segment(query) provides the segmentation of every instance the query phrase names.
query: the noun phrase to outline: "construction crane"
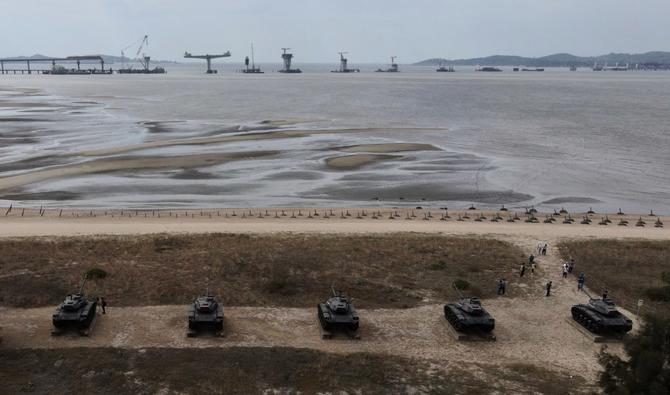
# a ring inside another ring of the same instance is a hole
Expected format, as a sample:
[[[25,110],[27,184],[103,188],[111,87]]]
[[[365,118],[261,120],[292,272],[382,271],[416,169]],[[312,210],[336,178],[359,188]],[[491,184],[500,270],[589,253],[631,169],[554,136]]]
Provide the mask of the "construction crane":
[[[206,74],[215,74],[219,71],[211,69],[211,60],[217,58],[228,57],[232,56],[231,55],[230,51],[226,51],[225,53],[212,55],[208,54],[202,55],[192,55],[191,53],[187,52],[184,53],[184,58],[203,59],[207,60],[207,69]]]
[[[148,35],[144,35],[142,38],[121,50],[121,56],[124,62],[126,58],[125,55],[125,50],[129,49],[129,48],[139,44],[137,50],[133,59],[139,62],[142,67],[140,70],[134,69],[133,70],[132,65],[129,67],[124,67],[118,70],[119,73],[126,74],[162,74],[166,72],[162,67],[157,67],[152,70],[150,68],[150,63],[151,57],[145,55],[142,51],[145,45],[149,46],[148,45]],[[140,52],[142,55],[140,58]]]

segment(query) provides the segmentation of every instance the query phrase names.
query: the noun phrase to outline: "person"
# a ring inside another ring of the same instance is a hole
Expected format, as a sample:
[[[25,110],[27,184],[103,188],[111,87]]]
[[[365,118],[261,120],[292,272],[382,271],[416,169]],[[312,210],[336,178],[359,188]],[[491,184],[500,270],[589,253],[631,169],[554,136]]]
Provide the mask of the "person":
[[[538,255],[541,254],[542,247],[542,243],[540,243],[542,242],[538,243],[537,247],[536,252]]]
[[[102,309],[102,313],[103,315],[106,314],[106,309],[107,303],[103,296],[100,300],[101,302],[100,304]]]
[[[546,256],[548,245],[549,244],[545,243],[542,249],[542,255]]]
[[[565,265],[564,263],[563,268],[562,276],[564,279],[567,278],[568,272],[568,265],[566,264]]]
[[[552,281],[549,281],[546,285],[546,296],[549,297],[550,295],[552,285]]]
[[[577,283],[577,287],[578,291],[583,291],[583,290],[585,279],[584,273],[580,273],[578,277]]]
[[[523,277],[525,273],[526,269],[526,265],[527,264],[523,263],[520,268],[520,277]]]
[[[574,269],[575,263],[575,262],[574,258],[571,258],[570,263],[570,272],[571,274]]]
[[[602,295],[602,299],[604,300],[608,298],[608,290],[606,289],[605,288]]]
[[[500,295],[504,295],[505,293],[505,286],[504,279],[499,279],[498,286],[497,294]]]
[[[534,274],[535,269],[536,265],[533,261],[530,266],[531,274]]]
[[[532,264],[534,262],[535,256],[532,254],[531,254],[528,259],[530,264]]]

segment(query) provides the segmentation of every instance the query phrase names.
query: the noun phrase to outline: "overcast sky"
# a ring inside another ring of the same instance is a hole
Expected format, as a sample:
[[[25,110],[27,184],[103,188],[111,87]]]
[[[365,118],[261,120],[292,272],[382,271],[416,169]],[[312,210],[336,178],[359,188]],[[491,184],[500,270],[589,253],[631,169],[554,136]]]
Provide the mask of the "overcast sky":
[[[329,0],[0,0],[0,57],[39,54],[54,56],[100,53],[118,55],[122,49],[145,34],[151,36],[147,53],[155,59],[179,60],[186,49],[193,53],[232,51],[233,56],[225,62],[239,62],[249,53],[250,41],[254,43],[257,61],[280,62],[280,47],[291,47],[295,55],[294,62],[337,62],[338,51],[347,50],[351,62],[385,63],[390,55],[398,55],[398,63],[409,63],[433,57],[464,58],[501,54],[540,56],[560,52],[568,52],[578,55],[597,55],[612,52],[644,52],[654,50],[670,50],[670,0]],[[125,53],[134,53],[134,48]]]

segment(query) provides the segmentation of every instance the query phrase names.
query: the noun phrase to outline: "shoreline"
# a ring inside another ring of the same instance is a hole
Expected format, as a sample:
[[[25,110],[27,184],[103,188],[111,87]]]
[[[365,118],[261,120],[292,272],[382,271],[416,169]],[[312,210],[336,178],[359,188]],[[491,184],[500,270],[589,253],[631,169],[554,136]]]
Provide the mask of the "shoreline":
[[[356,234],[413,232],[464,235],[489,235],[508,239],[533,237],[539,240],[549,240],[579,238],[629,238],[670,239],[670,217],[666,216],[595,214],[589,216],[593,221],[590,225],[580,224],[582,216],[578,214],[572,215],[576,222],[568,224],[562,222],[565,217],[556,217],[555,223],[543,223],[548,214],[535,214],[540,223],[525,222],[525,217],[522,213],[510,211],[504,214],[502,220],[492,223],[491,218],[496,215],[496,211],[449,211],[449,218],[443,218],[444,210],[386,208],[377,210],[348,208],[330,209],[277,208],[184,210],[180,209],[129,210],[37,209],[13,208],[10,212],[0,213],[0,237],[63,236],[73,236],[107,234],[198,233],[225,233],[345,233]],[[612,223],[605,225],[598,224],[603,217],[608,217]],[[644,227],[634,226],[640,217],[646,222]],[[516,214],[521,219],[512,223],[507,220]],[[627,226],[617,226],[620,219],[629,221]],[[655,227],[655,220],[660,220],[665,226]],[[487,218],[480,221],[474,220],[481,215]],[[464,219],[466,213],[470,218]]]

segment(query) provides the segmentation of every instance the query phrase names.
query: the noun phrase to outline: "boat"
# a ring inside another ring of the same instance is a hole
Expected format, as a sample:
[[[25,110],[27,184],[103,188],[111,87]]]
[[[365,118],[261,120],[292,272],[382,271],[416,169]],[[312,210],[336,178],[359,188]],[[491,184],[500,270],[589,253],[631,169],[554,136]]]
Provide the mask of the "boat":
[[[391,63],[390,68],[389,68],[385,70],[380,68],[375,71],[377,72],[399,72],[399,69],[398,64],[395,63],[395,60],[396,56],[391,56]]]
[[[619,66],[619,63],[615,63],[617,64],[613,67],[605,67],[605,70],[608,71],[628,71],[629,69],[629,64],[627,64],[624,66]]]
[[[482,72],[502,72],[503,70],[499,68],[486,66],[487,67],[479,67],[475,69],[475,71]]]
[[[546,70],[543,68],[536,68],[532,69],[526,68],[524,68],[520,70],[526,72],[530,71],[531,72],[542,72]]]
[[[145,35],[140,41],[140,43],[136,53],[135,60],[139,62],[142,68],[135,68],[131,65],[130,67],[118,69],[116,73],[123,74],[165,74],[166,70],[161,67],[155,67],[152,69],[150,69],[150,56],[146,56],[144,53],[140,58],[139,56],[144,46],[144,45],[148,45],[148,35]],[[125,58],[124,50],[136,44],[134,43],[128,46],[121,51],[122,58]]]
[[[343,56],[343,55],[348,53],[346,52],[339,52],[340,56],[340,66],[338,70],[333,70],[330,72],[335,73],[347,73],[360,72],[360,69],[352,69],[348,68],[348,59]]]
[[[593,71],[603,71],[604,69],[604,67],[596,62],[595,62],[593,67],[592,68]]]
[[[455,70],[453,66],[446,67],[441,64],[440,65],[440,66],[437,70],[436,68],[436,72],[455,72]]]
[[[254,55],[253,42],[251,45],[251,67],[248,66],[250,66],[249,61],[249,56],[245,57],[245,69],[242,70],[243,73],[248,74],[262,74],[265,72],[261,71],[260,67],[255,67]]]
[[[569,69],[571,71],[577,71],[577,66],[575,65],[571,65]]]

